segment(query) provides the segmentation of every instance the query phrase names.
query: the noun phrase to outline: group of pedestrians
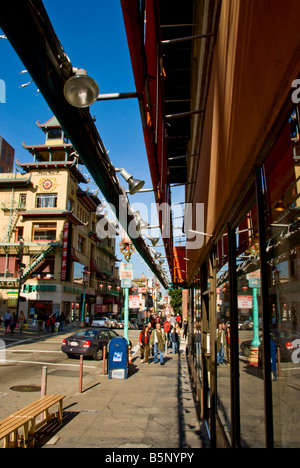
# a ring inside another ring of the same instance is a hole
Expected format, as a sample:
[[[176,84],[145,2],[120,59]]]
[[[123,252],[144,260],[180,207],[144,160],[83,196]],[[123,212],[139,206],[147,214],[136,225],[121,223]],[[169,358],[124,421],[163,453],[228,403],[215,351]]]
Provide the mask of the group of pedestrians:
[[[4,319],[5,332],[8,333],[13,334],[15,329],[17,329],[19,334],[22,334],[27,323],[24,313],[21,311],[18,318],[17,319],[16,313],[12,314],[8,311],[4,314],[3,321]]]
[[[52,333],[60,331],[64,331],[64,327],[66,319],[64,313],[61,313],[57,318],[56,314],[50,314],[52,315],[46,314],[44,317],[42,314],[38,314],[38,331],[42,331],[43,329],[43,324],[45,324],[44,327],[47,332],[51,332]]]
[[[62,312],[57,318],[56,314],[48,314],[44,315],[39,312],[37,318],[38,327],[38,331],[42,332],[44,328],[47,332],[55,333],[53,332],[64,331],[64,327],[66,319],[65,315]],[[14,313],[12,315],[10,311],[6,311],[3,317],[5,332],[8,333],[13,334],[15,330],[22,335],[27,326],[27,320],[22,310],[18,316]],[[1,317],[0,322],[1,324]]]
[[[143,363],[149,364],[150,351],[153,349],[154,363],[160,362],[160,365],[164,365],[164,354],[167,346],[172,346],[172,353],[175,354],[179,352],[180,337],[181,331],[178,319],[172,326],[170,319],[163,320],[161,317],[149,321],[143,328],[139,336],[140,352],[140,358]]]

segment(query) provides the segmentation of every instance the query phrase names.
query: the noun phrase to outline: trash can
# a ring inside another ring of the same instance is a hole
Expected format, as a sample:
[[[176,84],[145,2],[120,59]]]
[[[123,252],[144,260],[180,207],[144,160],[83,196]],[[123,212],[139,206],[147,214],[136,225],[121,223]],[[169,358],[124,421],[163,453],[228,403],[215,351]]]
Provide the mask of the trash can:
[[[126,339],[122,337],[117,337],[112,339],[109,343],[108,352],[109,353],[108,360],[108,373],[109,379],[127,379],[128,367],[128,343]]]

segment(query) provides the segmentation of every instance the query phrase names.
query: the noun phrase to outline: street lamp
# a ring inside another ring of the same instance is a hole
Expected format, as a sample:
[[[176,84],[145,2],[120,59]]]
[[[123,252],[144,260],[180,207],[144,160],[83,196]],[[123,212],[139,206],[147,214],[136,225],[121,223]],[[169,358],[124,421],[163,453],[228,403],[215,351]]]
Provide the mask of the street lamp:
[[[24,271],[24,265],[22,264],[24,247],[24,240],[22,237],[19,241],[19,280],[18,295],[17,304],[16,317],[18,321],[20,298],[20,296],[22,283],[22,279]]]
[[[137,230],[140,231],[146,229],[150,225],[145,221],[143,220],[139,212],[136,212],[135,215],[135,217],[138,223],[137,226]]]
[[[79,108],[86,108],[91,106],[97,101],[101,101],[125,99],[140,98],[136,92],[117,93],[103,94],[99,94],[99,88],[95,80],[87,75],[87,71],[83,69],[73,68],[74,75],[67,80],[64,87],[64,94],[67,101],[73,106]]]
[[[83,283],[84,287],[83,294],[82,303],[82,307],[80,321],[80,326],[83,327],[84,325],[84,317],[85,307],[85,303],[86,287],[88,283],[90,273],[87,269],[87,267],[85,267],[83,273]]]
[[[99,88],[97,84],[91,77],[87,76],[87,71],[82,69],[75,69],[75,75],[70,78],[65,84],[64,89],[64,94],[67,101],[73,106],[79,108],[85,108],[90,107],[93,103],[97,101],[99,94]]]
[[[122,176],[128,184],[129,186],[129,191],[130,195],[133,195],[137,193],[141,190],[145,183],[144,181],[138,179],[134,179],[132,175],[127,172],[124,168],[115,168],[116,173],[117,172],[120,172]]]
[[[154,238],[150,236],[146,235],[145,237],[149,240],[151,241],[153,247],[157,246],[158,242],[159,242],[159,238]]]

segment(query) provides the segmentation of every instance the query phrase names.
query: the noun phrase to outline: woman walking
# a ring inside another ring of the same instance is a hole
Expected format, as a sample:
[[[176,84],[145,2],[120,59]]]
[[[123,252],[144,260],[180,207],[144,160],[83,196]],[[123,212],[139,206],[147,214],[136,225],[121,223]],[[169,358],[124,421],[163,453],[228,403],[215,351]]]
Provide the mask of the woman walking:
[[[139,337],[140,351],[140,356],[141,362],[146,362],[144,363],[149,364],[148,359],[149,361],[150,341],[151,335],[150,330],[148,326],[144,326],[141,332]]]
[[[24,330],[25,316],[23,312],[24,311],[21,311],[19,317],[18,321],[19,325],[18,333],[21,334],[22,334]]]

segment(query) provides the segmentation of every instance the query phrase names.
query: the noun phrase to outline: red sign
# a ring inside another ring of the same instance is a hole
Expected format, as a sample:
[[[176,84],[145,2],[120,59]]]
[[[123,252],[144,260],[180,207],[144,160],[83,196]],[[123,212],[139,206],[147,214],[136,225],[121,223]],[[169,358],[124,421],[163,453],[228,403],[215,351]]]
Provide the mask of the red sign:
[[[132,309],[139,309],[140,305],[140,300],[139,296],[129,296],[129,308]]]
[[[68,246],[69,228],[69,224],[67,221],[64,225],[63,234],[63,242],[62,257],[61,276],[61,281],[66,281],[67,277],[67,262]]]
[[[102,313],[108,313],[109,311],[109,305],[95,304],[94,307],[94,312],[95,316],[98,315]]]
[[[253,307],[253,297],[251,296],[238,296],[238,308],[241,309],[252,309]]]

